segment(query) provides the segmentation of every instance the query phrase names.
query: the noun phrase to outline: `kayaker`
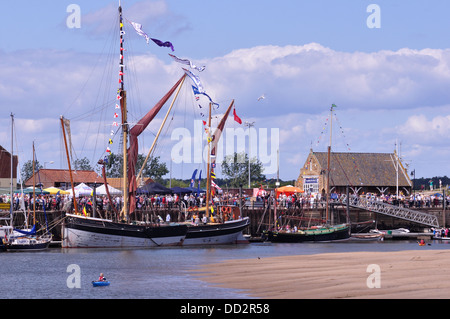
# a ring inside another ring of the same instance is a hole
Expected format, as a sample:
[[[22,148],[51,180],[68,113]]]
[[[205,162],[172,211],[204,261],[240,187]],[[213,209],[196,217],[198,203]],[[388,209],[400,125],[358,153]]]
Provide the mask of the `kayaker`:
[[[106,279],[103,274],[102,272],[99,277],[98,281],[106,281]]]

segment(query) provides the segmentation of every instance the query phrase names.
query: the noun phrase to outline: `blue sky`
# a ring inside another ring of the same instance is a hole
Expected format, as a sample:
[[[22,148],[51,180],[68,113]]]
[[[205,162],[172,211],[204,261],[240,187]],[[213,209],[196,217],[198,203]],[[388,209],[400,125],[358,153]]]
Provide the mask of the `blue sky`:
[[[280,179],[296,179],[311,147],[317,151],[326,151],[326,142],[320,138],[332,102],[337,105],[336,114],[339,125],[333,133],[333,150],[341,151],[366,152],[393,152],[396,143],[401,144],[401,154],[410,171],[416,169],[417,177],[450,176],[448,160],[450,153],[450,46],[448,14],[450,7],[449,1],[384,1],[340,0],[305,1],[293,0],[268,1],[164,0],[155,1],[123,0],[124,16],[143,25],[144,30],[151,36],[174,44],[176,55],[208,67],[200,75],[208,93],[224,107],[234,98],[239,116],[245,121],[255,122],[259,142],[262,128],[279,130]],[[114,43],[111,38],[118,1],[91,1],[19,0],[3,5],[3,27],[0,31],[3,77],[0,83],[1,111],[0,145],[10,149],[9,114],[15,113],[17,146],[21,162],[31,159],[31,142],[35,139],[40,163],[55,161],[49,168],[64,167],[64,156],[60,155],[59,115],[63,115],[74,122],[74,147],[79,158],[86,156],[93,161],[101,155],[93,148],[103,148],[102,142],[91,137],[101,124],[86,121],[90,111],[102,104],[108,92],[108,84],[97,85],[107,77],[102,64],[109,59],[116,62],[107,52]],[[127,37],[137,63],[135,75],[139,84],[128,89],[138,92],[136,118],[147,110],[182,74],[181,68],[167,55],[168,49],[147,44],[128,28]],[[69,4],[77,4],[81,9],[81,29],[69,29],[66,24]],[[366,21],[370,14],[366,9],[372,3],[380,7],[381,28],[368,28]],[[173,176],[189,178],[195,165],[173,164]],[[168,150],[172,147],[167,138],[160,155],[165,162],[171,160]],[[173,127],[193,127],[192,120],[181,119]],[[267,99],[256,101],[264,93]],[[266,176],[275,177],[272,169]],[[151,139],[146,138],[144,149]],[[116,92],[112,86],[111,97]]]

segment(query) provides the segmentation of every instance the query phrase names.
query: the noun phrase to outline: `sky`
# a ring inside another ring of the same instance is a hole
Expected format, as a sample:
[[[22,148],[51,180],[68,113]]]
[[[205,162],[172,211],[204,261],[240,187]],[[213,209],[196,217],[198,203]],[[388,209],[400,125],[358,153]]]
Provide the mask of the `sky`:
[[[326,152],[332,127],[332,150],[336,152],[362,152],[391,153],[398,149],[404,164],[419,177],[450,176],[448,161],[450,154],[450,24],[448,17],[450,2],[443,0],[426,1],[412,0],[339,0],[220,1],[212,0],[121,0],[126,21],[139,22],[149,36],[173,43],[175,51],[149,43],[136,34],[129,23],[125,23],[125,36],[127,69],[125,77],[131,123],[136,123],[175,83],[183,74],[182,65],[171,59],[168,52],[207,68],[202,72],[192,70],[201,80],[208,95],[220,105],[213,114],[222,114],[234,98],[236,112],[244,123],[239,126],[230,115],[220,149],[225,157],[236,151],[244,151],[262,162],[267,178],[276,178],[278,166],[280,180],[296,180],[310,150]],[[16,0],[3,6],[3,26],[0,30],[0,46],[2,78],[0,82],[0,145],[11,150],[11,112],[14,116],[14,151],[21,165],[32,158],[32,145],[34,141],[38,161],[47,168],[67,168],[67,162],[62,141],[60,116],[70,120],[74,158],[88,158],[92,164],[104,156],[106,147],[119,151],[120,139],[115,135],[112,147],[108,143],[116,100],[118,53],[117,12],[118,1]],[[189,78],[175,107],[186,110],[184,117],[170,117],[170,127],[166,129],[155,153],[171,169],[173,178],[190,178],[194,169],[204,169],[197,141],[205,139],[199,107],[195,106]],[[149,127],[140,141],[141,153],[147,153],[164,115],[162,113]],[[245,122],[252,123],[250,134]],[[331,104],[337,106],[330,115]],[[223,177],[218,166],[218,177]]]

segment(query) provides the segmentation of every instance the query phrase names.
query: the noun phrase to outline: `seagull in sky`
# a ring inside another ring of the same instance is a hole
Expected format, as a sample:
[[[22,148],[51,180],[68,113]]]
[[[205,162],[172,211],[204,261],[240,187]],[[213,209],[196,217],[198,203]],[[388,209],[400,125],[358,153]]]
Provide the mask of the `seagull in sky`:
[[[260,101],[264,99],[265,99],[265,95],[264,94],[260,96],[257,100]]]

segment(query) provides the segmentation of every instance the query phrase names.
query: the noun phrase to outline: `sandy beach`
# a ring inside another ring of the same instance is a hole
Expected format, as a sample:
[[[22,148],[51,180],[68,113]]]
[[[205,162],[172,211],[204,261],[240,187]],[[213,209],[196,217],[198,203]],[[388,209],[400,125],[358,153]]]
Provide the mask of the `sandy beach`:
[[[427,250],[426,245],[423,250],[414,250],[395,252],[368,252],[330,253],[315,255],[307,255],[236,260],[230,260],[215,264],[205,265],[197,274],[201,280],[223,287],[241,289],[248,295],[260,298],[273,299],[335,299],[340,298],[375,299],[425,299],[450,298],[450,250]]]

